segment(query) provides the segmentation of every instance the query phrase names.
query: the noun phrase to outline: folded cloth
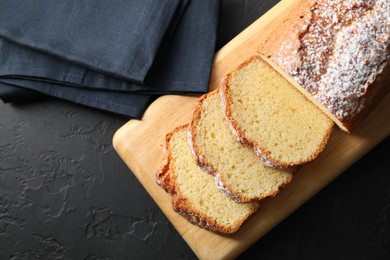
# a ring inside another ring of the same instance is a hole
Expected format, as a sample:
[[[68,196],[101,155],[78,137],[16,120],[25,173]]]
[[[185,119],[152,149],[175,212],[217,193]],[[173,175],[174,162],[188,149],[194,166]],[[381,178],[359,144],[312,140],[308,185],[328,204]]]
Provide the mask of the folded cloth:
[[[126,1],[116,0],[109,1],[101,0],[66,1],[60,0],[35,0],[31,1],[17,0],[1,0],[0,5],[0,36],[25,46],[40,50],[95,70],[109,73],[123,77],[130,80],[143,81],[153,62],[158,49],[181,0],[130,0]]]
[[[0,81],[0,91],[1,99],[2,99],[4,103],[15,102],[26,102],[24,101],[30,102],[35,100],[39,100],[44,95],[38,92],[22,88],[16,87],[11,85],[5,84]]]
[[[22,101],[29,97],[30,97],[30,101],[34,100],[38,97],[35,91],[28,92],[29,89],[33,89],[50,96],[80,104],[86,106],[118,114],[130,118],[140,119],[144,111],[150,103],[152,97],[149,95],[142,95],[104,91],[79,89],[58,84],[43,82],[36,82],[34,83],[28,80],[18,79],[0,79],[0,88],[2,93],[8,100],[12,99],[12,101]],[[33,88],[28,87],[33,84],[35,84]],[[22,95],[15,99],[15,95]]]
[[[128,95],[135,94],[147,94],[146,98],[136,95],[132,96],[131,100],[135,103],[135,97],[144,100],[150,100],[150,94],[174,94],[193,93],[198,94],[207,92],[213,55],[215,50],[216,32],[219,4],[219,0],[199,0],[181,3],[176,11],[178,13],[185,11],[171,38],[165,35],[163,44],[146,79],[146,84],[141,84],[99,72],[45,53],[15,43],[15,42],[0,38],[0,78],[6,83],[38,91],[78,103],[77,95],[83,89],[84,104],[97,108],[104,109],[95,105],[95,98],[91,96],[91,101],[87,102],[89,91],[108,92],[105,97],[110,104],[115,104],[115,99],[109,100],[113,95],[112,90]],[[138,112],[126,115],[137,118],[145,108],[142,101]],[[9,94],[10,90],[2,90],[0,85],[0,99]],[[105,106],[107,111],[116,112],[114,105],[112,109]],[[62,89],[66,87],[70,87],[66,92]],[[55,93],[58,85],[59,93]],[[16,93],[21,88],[15,88]],[[184,10],[185,3],[188,7]],[[123,110],[119,113],[123,114]]]

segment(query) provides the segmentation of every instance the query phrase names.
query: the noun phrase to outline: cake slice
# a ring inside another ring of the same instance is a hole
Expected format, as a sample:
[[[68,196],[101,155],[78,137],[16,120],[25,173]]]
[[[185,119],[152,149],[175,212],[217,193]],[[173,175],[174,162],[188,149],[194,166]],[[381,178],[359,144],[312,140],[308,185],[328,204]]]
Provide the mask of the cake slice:
[[[188,124],[177,128],[172,132],[167,135],[166,140],[165,161],[161,169],[157,174],[156,179],[158,184],[171,194],[172,198],[172,205],[173,209],[192,223],[215,232],[230,234],[236,232],[248,217],[258,210],[259,206],[258,202],[248,203],[238,203],[221,193],[215,184],[213,176],[206,173],[196,164],[188,143],[187,133],[188,131]]]
[[[213,175],[218,186],[225,195],[239,202],[247,202],[259,200],[276,195],[283,186],[290,182],[293,176],[290,170],[285,170],[277,169],[265,166],[254,152],[252,148],[246,145],[237,142],[233,134],[230,129],[222,108],[218,90],[216,90],[201,97],[195,109],[189,129],[189,142],[198,165],[207,172]]]
[[[316,158],[325,147],[333,128],[333,121],[283,77],[258,56],[253,56],[228,75],[221,83],[220,90],[225,112],[231,128],[239,141],[251,145],[258,156],[262,157],[264,162],[271,166],[289,167],[304,164]]]

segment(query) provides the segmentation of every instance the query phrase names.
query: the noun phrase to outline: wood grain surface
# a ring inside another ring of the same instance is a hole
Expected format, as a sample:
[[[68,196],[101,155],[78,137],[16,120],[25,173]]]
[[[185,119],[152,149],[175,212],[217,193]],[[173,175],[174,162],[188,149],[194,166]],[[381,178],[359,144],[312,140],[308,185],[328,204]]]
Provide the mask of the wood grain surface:
[[[162,159],[162,152],[165,135],[176,127],[189,122],[192,116],[192,112],[199,97],[177,96],[170,95],[161,97],[154,102],[146,111],[142,120],[131,120],[117,131],[113,138],[114,148],[195,253],[200,259],[221,259],[236,257],[314,195],[345,170],[384,139],[390,135],[390,95],[387,95],[371,114],[360,125],[350,136],[338,129],[334,130],[325,151],[314,161],[300,168],[293,181],[275,197],[265,200],[259,212],[249,219],[236,234],[228,236],[218,235],[200,228],[189,223],[171,209],[170,197],[155,182],[155,174],[159,167]],[[215,89],[222,78],[229,72],[249,57],[255,54],[259,45],[275,27],[288,15],[288,11],[297,4],[299,0],[282,1],[250,26],[225,46],[216,54],[212,70],[210,85],[210,90]]]

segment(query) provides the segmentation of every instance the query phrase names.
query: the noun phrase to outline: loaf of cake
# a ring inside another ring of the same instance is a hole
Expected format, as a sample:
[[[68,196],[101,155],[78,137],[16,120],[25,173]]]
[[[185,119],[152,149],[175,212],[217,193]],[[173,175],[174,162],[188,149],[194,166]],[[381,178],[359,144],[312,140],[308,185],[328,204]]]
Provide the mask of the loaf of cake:
[[[225,114],[232,130],[239,142],[245,143],[253,147],[257,155],[262,159],[263,163],[273,167],[288,167],[297,166],[309,162],[318,156],[325,147],[334,125],[331,119],[327,116],[267,63],[258,56],[253,56],[230,73],[226,77],[221,83],[219,90],[223,102]]]
[[[274,31],[260,47],[259,52],[266,57],[273,66],[282,70],[295,84],[305,94],[323,110],[342,130],[350,132],[356,125],[387,92],[390,88],[390,0],[306,0],[301,2]]]
[[[229,234],[236,232],[245,220],[255,212],[257,211],[260,205],[258,202],[248,203],[238,203],[224,195],[217,187],[212,176],[206,173],[197,165],[189,147],[187,135],[188,131],[188,124],[177,128],[166,136],[165,158],[162,166],[156,177],[157,183],[169,193],[172,195],[172,205],[173,209],[192,223],[215,232]]]
[[[198,165],[205,171],[214,176],[216,184],[224,194],[238,202],[246,202],[257,201],[268,197],[275,196],[279,191],[283,187],[292,180],[293,175],[292,170],[283,170],[265,166],[254,152],[252,148],[236,141],[235,137],[230,129],[222,108],[218,90],[214,91],[204,95],[199,100],[194,112],[189,128],[189,143]]]

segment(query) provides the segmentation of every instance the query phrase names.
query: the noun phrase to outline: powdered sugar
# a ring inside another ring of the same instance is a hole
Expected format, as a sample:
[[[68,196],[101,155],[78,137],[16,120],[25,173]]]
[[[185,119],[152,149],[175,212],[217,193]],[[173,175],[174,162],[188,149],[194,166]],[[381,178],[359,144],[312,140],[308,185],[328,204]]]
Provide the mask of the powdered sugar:
[[[281,169],[286,168],[279,165],[271,161],[265,156],[263,152],[259,146],[254,146],[254,151],[264,165],[265,165],[272,168]]]
[[[221,179],[219,172],[215,172],[214,179],[216,184],[218,188],[223,194],[231,199],[235,200],[237,202],[243,202],[243,201],[240,196],[237,195],[233,193],[226,187],[224,183]]]
[[[390,0],[317,0],[313,6],[310,14],[306,15],[300,30],[297,41],[281,47],[279,53],[271,58],[279,65],[333,114],[342,121],[351,118],[364,108],[366,91],[368,87],[383,70],[386,63],[389,59],[390,31]],[[294,51],[287,55],[282,56],[289,49]]]

